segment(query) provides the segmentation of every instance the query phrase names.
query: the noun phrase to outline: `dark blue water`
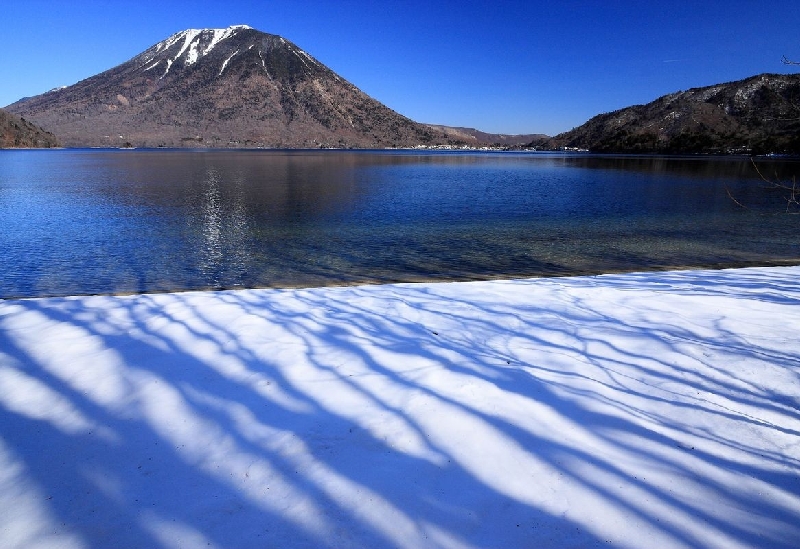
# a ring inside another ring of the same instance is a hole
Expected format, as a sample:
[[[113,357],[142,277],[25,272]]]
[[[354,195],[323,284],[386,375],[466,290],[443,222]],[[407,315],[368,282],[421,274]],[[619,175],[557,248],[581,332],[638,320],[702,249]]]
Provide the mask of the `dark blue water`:
[[[633,157],[516,153],[444,153],[304,151],[140,151],[66,150],[58,151],[0,151],[0,297],[139,292],[190,289],[326,285],[351,283],[559,275],[685,267],[713,267],[800,262],[800,217],[786,214],[786,202],[780,191],[767,188],[748,159]],[[790,181],[799,163],[761,160],[760,169],[770,179]]]

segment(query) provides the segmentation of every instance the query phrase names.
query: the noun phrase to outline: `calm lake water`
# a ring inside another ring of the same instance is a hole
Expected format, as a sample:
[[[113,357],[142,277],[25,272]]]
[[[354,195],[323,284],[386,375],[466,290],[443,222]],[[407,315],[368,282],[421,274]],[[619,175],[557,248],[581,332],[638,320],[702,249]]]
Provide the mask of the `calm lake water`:
[[[800,216],[785,214],[786,202],[778,192],[767,190],[747,158],[704,158],[622,157],[528,153],[452,153],[305,151],[62,150],[58,151],[0,151],[0,297],[40,296],[245,287],[306,286],[376,282],[543,276],[686,267],[717,267],[800,262]],[[762,172],[790,180],[800,167],[798,162],[760,160]],[[749,208],[738,207],[728,193]]]

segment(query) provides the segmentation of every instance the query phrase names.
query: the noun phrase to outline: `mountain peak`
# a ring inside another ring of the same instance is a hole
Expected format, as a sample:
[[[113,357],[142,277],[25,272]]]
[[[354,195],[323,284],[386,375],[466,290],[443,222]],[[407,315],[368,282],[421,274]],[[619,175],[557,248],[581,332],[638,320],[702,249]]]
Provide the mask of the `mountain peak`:
[[[124,63],[66,88],[17,102],[8,109],[25,117],[52,131],[68,146],[120,146],[128,143],[140,147],[388,147],[449,143],[455,141],[440,131],[411,121],[368,96],[291,42],[277,35],[262,32],[245,25],[234,25],[223,29],[187,29],[174,34]]]
[[[209,33],[218,34],[226,33],[230,34],[240,30],[255,30],[251,26],[244,24],[232,25],[225,28],[217,28],[185,29],[174,34],[169,38],[164,41],[169,40],[174,37],[189,34]]]
[[[151,47],[138,57],[146,64],[151,64],[146,70],[154,69],[159,64],[164,63],[165,69],[162,78],[168,73],[173,63],[179,59],[183,59],[184,65],[189,66],[194,64],[201,58],[209,54],[222,42],[234,36],[240,31],[255,30],[247,25],[233,25],[225,28],[188,29],[178,32]],[[160,55],[177,48],[177,52],[171,52],[176,55],[163,59]],[[158,57],[156,63],[150,63]]]

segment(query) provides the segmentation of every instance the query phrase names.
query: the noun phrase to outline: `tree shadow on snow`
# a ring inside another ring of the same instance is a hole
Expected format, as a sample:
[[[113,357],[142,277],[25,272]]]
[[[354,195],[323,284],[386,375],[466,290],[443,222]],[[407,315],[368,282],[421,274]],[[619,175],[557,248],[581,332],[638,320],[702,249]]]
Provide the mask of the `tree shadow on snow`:
[[[721,310],[716,317],[669,318],[668,311],[651,310],[636,292],[668,290],[682,297],[716,296],[785,309],[800,296],[797,283],[721,274],[719,279],[662,273],[657,275],[500,283],[476,293],[469,284],[200,293],[10,301],[0,304],[0,455],[8,472],[0,484],[0,501],[21,502],[1,536],[6,546],[32,547],[57,540],[88,547],[583,547],[616,545],[711,546],[720,543],[791,548],[800,536],[800,460],[790,446],[800,433],[798,397],[800,358],[793,347],[737,330]],[[617,293],[610,307],[592,297],[601,289]],[[761,383],[759,371],[767,368],[786,383]],[[631,539],[636,531],[649,539]]]

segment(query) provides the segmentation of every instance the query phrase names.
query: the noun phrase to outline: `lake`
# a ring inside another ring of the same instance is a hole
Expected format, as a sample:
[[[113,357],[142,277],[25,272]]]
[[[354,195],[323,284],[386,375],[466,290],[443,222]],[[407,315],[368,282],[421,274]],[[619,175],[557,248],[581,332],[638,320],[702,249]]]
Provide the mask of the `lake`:
[[[767,265],[800,262],[800,217],[786,214],[786,200],[763,182],[748,158],[598,156],[585,154],[357,151],[0,150],[0,298],[254,287],[288,287],[383,282],[547,276],[674,268]],[[761,159],[757,162],[763,174],[789,181],[800,167],[797,161]]]

